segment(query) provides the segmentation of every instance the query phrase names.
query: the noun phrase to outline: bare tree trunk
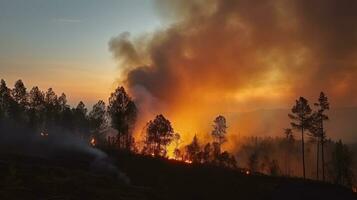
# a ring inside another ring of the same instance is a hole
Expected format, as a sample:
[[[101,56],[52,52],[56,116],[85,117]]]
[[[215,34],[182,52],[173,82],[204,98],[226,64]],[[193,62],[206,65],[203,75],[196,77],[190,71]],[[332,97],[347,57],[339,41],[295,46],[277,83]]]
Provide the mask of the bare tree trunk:
[[[322,135],[321,140],[321,150],[322,156],[321,154],[322,160],[322,178],[324,182],[325,180],[325,168],[324,153],[324,140]]]
[[[285,173],[287,177],[288,175],[288,162],[287,158],[288,156],[286,151],[285,153]]]
[[[321,154],[322,162],[322,176],[324,182],[325,180],[325,167],[324,152],[324,132],[323,125],[323,121],[321,121],[321,137],[320,135],[321,139],[321,150],[322,156]]]
[[[303,169],[303,178],[305,179],[306,178],[305,173],[305,157],[304,153],[305,155],[304,148],[304,128],[300,129],[302,130],[301,134],[302,132],[302,155]]]
[[[316,179],[319,180],[319,138],[317,138],[317,156],[316,171]]]

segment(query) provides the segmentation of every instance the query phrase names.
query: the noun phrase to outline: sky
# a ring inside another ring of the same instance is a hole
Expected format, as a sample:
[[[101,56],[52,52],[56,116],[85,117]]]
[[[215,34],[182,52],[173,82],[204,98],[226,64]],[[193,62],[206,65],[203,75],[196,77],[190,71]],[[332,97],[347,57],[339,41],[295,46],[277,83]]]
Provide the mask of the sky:
[[[37,85],[44,90],[51,86],[57,93],[65,92],[72,107],[82,99],[89,109],[98,99],[107,100],[111,92],[119,85],[123,85],[134,100],[139,109],[140,114],[136,128],[139,134],[147,121],[159,114],[163,114],[171,120],[175,128],[187,142],[195,134],[205,138],[212,127],[210,122],[219,114],[226,116],[231,132],[254,135],[279,134],[282,129],[288,127],[287,113],[300,96],[307,98],[312,108],[321,91],[325,92],[331,104],[331,122],[332,130],[341,130],[340,127],[349,127],[348,136],[357,131],[357,126],[349,121],[356,117],[357,97],[357,22],[357,0],[262,0],[258,2],[249,0],[48,0],[0,0],[0,78],[4,78],[11,87],[17,79],[23,79],[28,88]],[[268,119],[274,119],[274,112],[256,113],[242,120],[237,114],[265,109],[284,109],[279,114],[284,120],[277,119],[275,125]]]
[[[196,134],[201,138],[209,137],[213,119],[220,114],[226,116],[230,135],[281,135],[284,128],[291,127],[287,115],[298,98],[302,96],[307,99],[313,109],[321,91],[326,94],[331,104],[331,127],[327,131],[337,139],[343,135],[355,138],[356,126],[351,121],[355,116],[357,101],[357,40],[357,0],[263,0],[259,1],[245,0],[156,0],[157,6],[162,18],[173,18],[174,22],[144,38],[137,39],[124,34],[110,40],[109,45],[111,51],[123,70],[120,76],[141,110],[139,132],[144,125],[158,113],[162,113],[171,120],[175,128],[182,136],[183,140],[188,141]],[[343,117],[338,113],[340,108],[348,108],[342,111]],[[236,114],[254,112],[241,117]],[[263,110],[278,110],[280,114]],[[343,127],[350,127],[347,132]]]
[[[28,0],[0,0],[0,77],[6,80],[8,85],[12,86],[17,79],[22,79],[28,88],[37,85],[44,90],[51,87],[58,93],[63,92],[67,95],[69,102],[73,105],[77,104],[80,99],[89,105],[100,99],[106,100],[112,90],[116,87],[118,75],[118,68],[108,48],[108,41],[122,32],[129,32],[133,35],[145,34],[145,32],[151,32],[161,24],[152,1],[147,0]]]

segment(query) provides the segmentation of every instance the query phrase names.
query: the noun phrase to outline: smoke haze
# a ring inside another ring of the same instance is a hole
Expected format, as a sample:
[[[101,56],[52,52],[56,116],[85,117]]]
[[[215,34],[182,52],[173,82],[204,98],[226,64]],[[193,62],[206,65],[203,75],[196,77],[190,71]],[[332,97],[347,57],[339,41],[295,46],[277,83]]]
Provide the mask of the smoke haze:
[[[354,85],[357,79],[357,2],[353,0],[294,0],[290,1],[278,0],[265,0],[257,2],[246,0],[210,0],[206,1],[175,0],[171,1],[157,1],[157,9],[164,19],[170,21],[169,25],[149,35],[133,38],[126,32],[110,40],[109,47],[120,67],[119,81],[127,87],[138,103],[139,108],[143,114],[138,125],[139,129],[156,114],[163,113],[171,119],[176,130],[183,136],[183,140],[190,140],[195,133],[206,139],[215,115],[222,114],[227,116],[231,132],[236,135],[239,130],[248,130],[254,127],[254,119],[237,126],[233,116],[237,113],[265,108],[290,108],[299,95],[307,97],[311,104],[316,101],[320,91],[324,91],[331,102],[332,109],[340,107],[357,106],[357,89]]]

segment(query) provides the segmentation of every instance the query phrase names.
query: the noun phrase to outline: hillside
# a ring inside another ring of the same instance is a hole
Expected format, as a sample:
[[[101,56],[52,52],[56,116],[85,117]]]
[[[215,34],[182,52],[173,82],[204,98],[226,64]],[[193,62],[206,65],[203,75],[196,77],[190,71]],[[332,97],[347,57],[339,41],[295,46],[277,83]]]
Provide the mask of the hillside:
[[[2,179],[0,187],[0,199],[126,199],[165,199],[176,200],[187,199],[317,199],[357,199],[357,196],[347,189],[339,186],[323,183],[292,178],[283,178],[258,175],[247,175],[238,171],[206,166],[201,166],[186,164],[180,162],[134,155],[120,154],[113,155],[112,160],[125,175],[130,178],[130,184],[125,184],[121,177],[117,178],[109,173],[99,173],[92,170],[91,165],[92,160],[84,157],[69,156],[49,159],[31,156],[15,155],[1,155],[0,156],[0,175]]]

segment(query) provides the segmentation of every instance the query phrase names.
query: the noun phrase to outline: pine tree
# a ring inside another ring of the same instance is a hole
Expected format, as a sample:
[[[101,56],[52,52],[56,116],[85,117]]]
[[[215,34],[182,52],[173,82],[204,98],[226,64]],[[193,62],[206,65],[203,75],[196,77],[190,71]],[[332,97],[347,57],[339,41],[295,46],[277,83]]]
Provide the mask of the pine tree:
[[[221,146],[225,141],[226,143],[226,132],[227,128],[225,116],[220,115],[215,118],[213,126],[213,131],[212,129],[211,135],[213,136],[214,142],[213,144],[216,148],[217,152],[221,153]]]
[[[328,98],[326,96],[323,92],[321,92],[317,103],[313,104],[317,107],[318,111],[314,113],[316,131],[316,135],[318,138],[317,144],[321,143],[321,151],[322,171],[322,177],[324,182],[325,180],[325,168],[324,149],[324,144],[326,137],[326,133],[324,129],[324,123],[322,123],[330,118],[325,114],[326,109],[327,110],[329,110],[330,107],[329,106]],[[318,159],[319,157],[317,155],[317,170],[318,168]]]
[[[188,160],[192,161],[194,163],[199,163],[200,161],[199,155],[200,151],[200,147],[197,136],[195,135],[193,138],[192,142],[188,145],[186,147],[187,156]]]
[[[288,114],[289,118],[292,120],[291,124],[292,128],[296,129],[301,131],[301,135],[302,155],[302,161],[303,175],[304,179],[306,178],[305,167],[305,160],[304,139],[304,134],[305,130],[309,129],[309,128],[311,124],[311,113],[312,111],[308,103],[308,102],[309,101],[302,97],[300,97],[298,101],[297,99],[295,104],[292,109],[292,114]]]
[[[111,118],[112,127],[118,131],[118,142],[119,148],[125,147],[129,151],[132,138],[131,132],[133,129],[136,121],[137,115],[137,108],[135,104],[126,92],[123,87],[118,87],[111,95],[109,99],[108,112]]]
[[[148,154],[154,154],[154,156],[161,156],[165,157],[167,152],[166,147],[172,142],[174,135],[174,131],[171,125],[171,122],[167,119],[161,114],[156,116],[154,120],[150,120],[147,125],[146,128],[146,149]]]

